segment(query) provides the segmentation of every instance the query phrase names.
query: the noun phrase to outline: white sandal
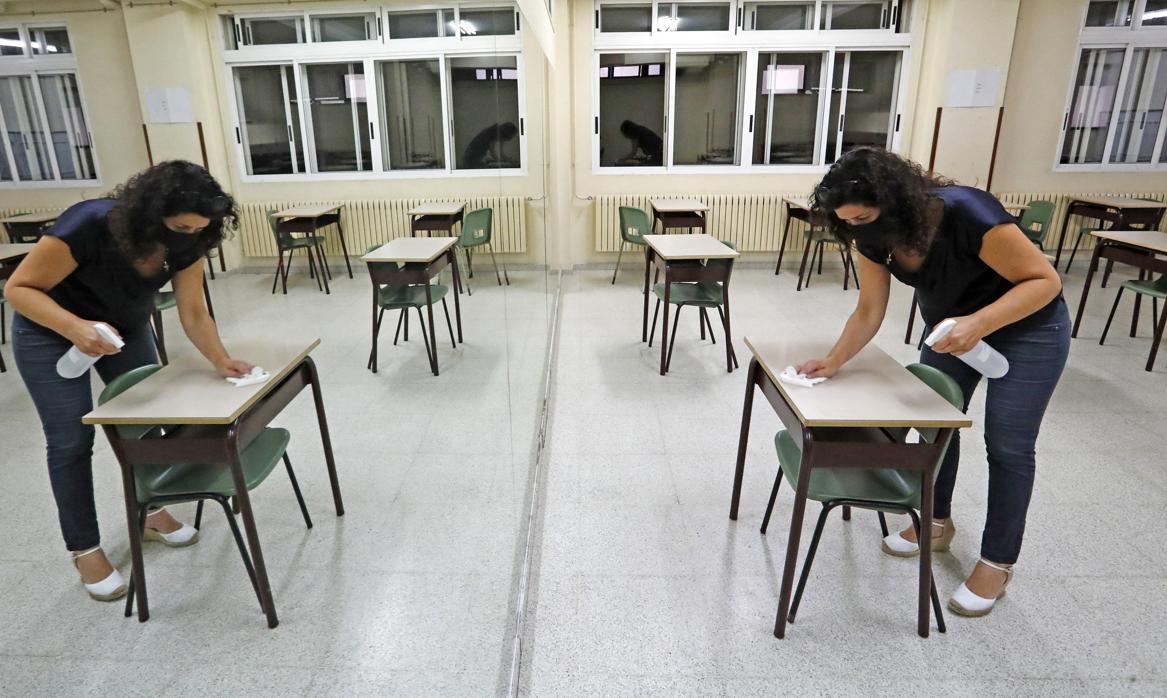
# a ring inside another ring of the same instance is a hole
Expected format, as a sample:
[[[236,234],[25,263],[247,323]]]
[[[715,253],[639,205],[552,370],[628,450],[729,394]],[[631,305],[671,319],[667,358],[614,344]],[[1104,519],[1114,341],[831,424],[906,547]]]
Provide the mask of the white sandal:
[[[117,600],[127,594],[127,585],[119,571],[115,568],[109,576],[95,583],[87,583],[82,580],[83,585],[88,593],[93,599],[105,602]],[[102,550],[100,546],[84,551],[71,553],[74,566],[78,568],[77,560],[83,557]]]
[[[901,533],[897,532],[884,537],[880,548],[887,554],[898,557],[913,557],[919,555],[919,547],[917,542],[909,541],[902,537]],[[951,519],[939,520],[933,519],[932,527],[939,527],[943,530],[941,537],[932,537],[932,552],[944,552],[948,551],[956,530],[954,525],[948,526]]]
[[[160,542],[169,547],[176,548],[184,547],[197,543],[199,530],[183,522],[180,528],[170,533],[165,533],[148,527],[144,529],[143,540]],[[166,510],[166,506],[148,513],[148,517]]]
[[[998,594],[993,598],[985,598],[971,592],[963,582],[948,602],[948,608],[959,615],[971,617],[978,617],[986,615],[991,611],[997,600],[1004,596],[1006,588],[1013,578],[1013,571],[1012,566],[1002,566],[982,558],[978,561],[990,568],[1006,573],[1006,578]]]

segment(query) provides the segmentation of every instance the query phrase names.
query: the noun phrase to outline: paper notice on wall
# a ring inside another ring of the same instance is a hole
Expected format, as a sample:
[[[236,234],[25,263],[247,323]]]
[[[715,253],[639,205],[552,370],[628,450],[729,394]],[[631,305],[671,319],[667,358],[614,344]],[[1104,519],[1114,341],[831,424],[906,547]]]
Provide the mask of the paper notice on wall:
[[[946,80],[947,92],[944,107],[960,108],[997,106],[1001,83],[1001,69],[973,69],[971,70],[957,70],[949,73]]]
[[[147,115],[149,123],[190,123],[195,121],[194,113],[190,90],[185,88],[149,88],[146,92]]]

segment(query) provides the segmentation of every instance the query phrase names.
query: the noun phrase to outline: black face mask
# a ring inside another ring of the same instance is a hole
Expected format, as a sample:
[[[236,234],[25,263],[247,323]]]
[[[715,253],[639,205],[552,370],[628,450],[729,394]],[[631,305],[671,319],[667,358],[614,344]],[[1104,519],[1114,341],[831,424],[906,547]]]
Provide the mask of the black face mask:
[[[849,224],[850,232],[858,244],[874,247],[885,247],[889,233],[893,232],[893,227],[889,225],[890,221],[882,215],[870,223],[858,225]]]
[[[157,240],[168,249],[170,254],[180,254],[189,251],[199,244],[200,236],[194,233],[182,233],[174,231],[164,225],[160,227],[157,237]]]

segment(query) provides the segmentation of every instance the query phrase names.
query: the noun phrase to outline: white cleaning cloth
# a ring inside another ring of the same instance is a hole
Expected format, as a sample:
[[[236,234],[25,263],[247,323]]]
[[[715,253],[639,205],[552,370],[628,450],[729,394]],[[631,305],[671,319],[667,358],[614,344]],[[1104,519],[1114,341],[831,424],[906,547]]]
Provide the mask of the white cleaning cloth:
[[[828,379],[824,377],[811,378],[802,373],[797,373],[793,366],[788,366],[778,376],[780,382],[792,385],[810,388]]]
[[[225,380],[237,387],[242,387],[262,383],[270,379],[270,374],[259,366],[255,366],[250,373],[242,377],[226,377]]]

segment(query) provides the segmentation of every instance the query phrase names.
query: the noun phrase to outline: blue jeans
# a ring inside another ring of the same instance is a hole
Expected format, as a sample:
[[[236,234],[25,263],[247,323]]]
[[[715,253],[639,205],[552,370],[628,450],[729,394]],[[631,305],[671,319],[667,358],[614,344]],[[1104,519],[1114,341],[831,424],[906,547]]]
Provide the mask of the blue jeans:
[[[13,322],[13,354],[16,365],[37,409],[46,439],[49,476],[58,511],[59,521],[66,548],[71,551],[82,551],[100,545],[100,534],[96,515],[93,491],[92,455],[95,431],[93,426],[83,424],[80,419],[92,409],[93,403],[89,373],[74,379],[63,379],[56,371],[56,362],[72,345],[68,340],[16,313]],[[125,345],[119,353],[101,358],[94,366],[105,383],[136,367],[158,363],[152,331],[148,324],[123,336]]]
[[[1007,327],[985,338],[986,343],[1001,352],[1009,361],[1009,372],[1001,378],[988,380],[984,428],[989,474],[986,520],[981,543],[981,557],[1000,564],[1015,564],[1020,551],[1035,475],[1035,445],[1043,416],[1065,365],[1069,351],[1071,322],[1064,300],[1059,300],[1059,307],[1052,319],[1040,325],[1022,328]],[[959,460],[959,432],[953,436],[935,483],[934,517],[949,519]],[[966,411],[976,388],[983,376],[954,356],[936,353],[924,346],[920,362],[941,370],[956,380],[964,394]]]

